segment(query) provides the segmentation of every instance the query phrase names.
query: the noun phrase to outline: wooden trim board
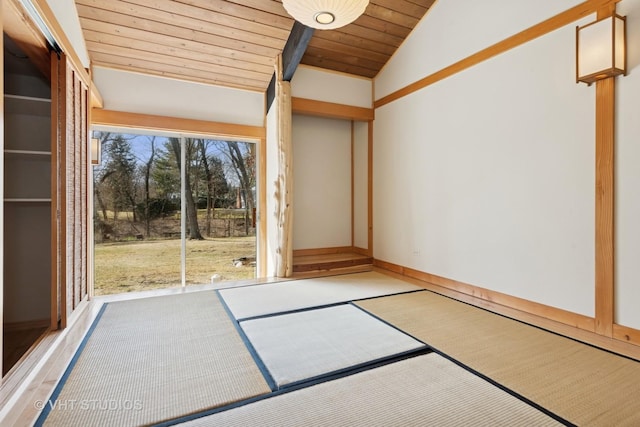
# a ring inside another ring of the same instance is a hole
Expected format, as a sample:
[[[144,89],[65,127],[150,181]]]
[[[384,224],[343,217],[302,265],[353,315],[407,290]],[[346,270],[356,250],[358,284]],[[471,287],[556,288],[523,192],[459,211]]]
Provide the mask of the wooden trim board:
[[[426,279],[439,277],[383,261],[374,259],[374,270],[415,284],[423,288],[498,314],[506,316],[607,350],[636,359],[640,361],[640,331],[615,325],[614,329],[619,337],[614,339],[595,333],[593,328],[584,329],[576,325],[595,323],[593,319],[583,316],[535,303],[507,296],[510,299],[521,301],[525,304],[513,306],[508,305],[507,301],[497,301],[490,298],[503,295],[467,284],[460,284],[468,290],[478,290],[473,294],[462,292],[454,287],[450,287],[444,282],[458,283],[449,279],[444,279],[443,284],[434,283]],[[549,309],[554,312],[559,312],[563,321],[552,319],[548,313]],[[624,338],[624,334],[629,335],[629,339]]]
[[[94,108],[91,115],[92,125],[120,127],[135,129],[142,129],[155,130],[163,132],[186,133],[216,136],[222,138],[227,138],[255,140],[266,138],[265,126],[252,126],[188,119],[108,110]]]
[[[322,255],[337,254],[348,253],[353,252],[353,247],[349,246],[345,246],[341,247],[319,248],[293,250],[293,257],[300,256],[311,256]]]
[[[374,119],[374,109],[327,102],[302,98],[292,97],[292,112],[295,114],[301,114],[329,118],[333,118],[360,121],[369,121]]]
[[[371,257],[370,251],[367,249],[354,246],[352,249],[352,252],[357,254]]]
[[[400,89],[375,101],[374,107],[379,108],[399,99],[476,65],[484,61],[553,31],[591,14],[608,5],[614,4],[621,0],[587,0],[569,9],[484,49]]]
[[[589,317],[531,301],[457,281],[432,274],[375,259],[373,265],[402,275],[408,277],[429,283],[483,300],[487,301],[524,312],[537,315],[561,323],[587,331],[594,331],[594,319]]]
[[[640,330],[616,324],[613,324],[612,329],[612,334],[614,339],[624,342],[640,346]]]

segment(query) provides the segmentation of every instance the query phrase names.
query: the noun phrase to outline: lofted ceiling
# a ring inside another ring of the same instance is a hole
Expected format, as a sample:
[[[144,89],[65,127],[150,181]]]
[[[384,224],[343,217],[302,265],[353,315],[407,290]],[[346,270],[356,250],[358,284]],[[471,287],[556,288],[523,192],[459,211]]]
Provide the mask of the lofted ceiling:
[[[279,0],[75,0],[90,57],[95,65],[218,85],[262,91],[266,89],[273,73],[275,57],[282,51],[294,23]],[[336,30],[316,30],[301,61],[305,64],[366,77],[374,77],[436,0],[371,0],[364,14],[353,23]]]

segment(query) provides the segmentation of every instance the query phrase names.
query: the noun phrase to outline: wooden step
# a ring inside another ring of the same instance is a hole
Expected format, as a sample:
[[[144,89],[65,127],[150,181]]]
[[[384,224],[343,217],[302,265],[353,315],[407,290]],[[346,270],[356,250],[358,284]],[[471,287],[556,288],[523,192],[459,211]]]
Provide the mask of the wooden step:
[[[297,256],[293,258],[293,273],[316,271],[325,271],[348,268],[357,266],[372,265],[374,258],[356,253],[338,253],[336,254]]]

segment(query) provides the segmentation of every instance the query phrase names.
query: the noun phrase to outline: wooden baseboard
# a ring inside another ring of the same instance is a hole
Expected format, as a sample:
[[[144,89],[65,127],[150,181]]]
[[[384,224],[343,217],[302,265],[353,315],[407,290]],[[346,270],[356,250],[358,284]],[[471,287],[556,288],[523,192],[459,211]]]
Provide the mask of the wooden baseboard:
[[[50,319],[39,319],[21,322],[3,323],[3,331],[16,331],[33,329],[48,328],[50,325]]]
[[[567,337],[574,339],[623,355],[640,360],[640,331],[614,324],[614,331],[615,339],[595,333],[595,319],[529,301],[444,278],[376,259],[374,259],[374,270],[409,282],[426,289],[471,305],[530,324]]]
[[[574,327],[591,332],[595,331],[595,319],[590,317],[517,297],[446,278],[412,269],[408,268],[404,268],[403,274],[407,276],[453,290],[485,300],[521,311],[539,316]]]
[[[640,330],[616,324],[613,324],[613,337],[614,339],[629,343],[640,346]]]
[[[319,248],[305,249],[293,250],[293,257],[300,256],[311,256],[322,255],[337,254],[354,252],[353,247],[349,246],[345,246],[341,247]]]
[[[371,251],[367,249],[356,247],[355,246],[352,248],[352,252],[353,252],[360,255],[367,256],[371,257],[372,255]]]
[[[375,259],[373,265],[423,282],[430,283],[463,294],[467,295],[507,307],[546,318],[561,323],[584,330],[592,332],[595,330],[595,320],[590,317],[516,297],[432,274],[394,264]]]

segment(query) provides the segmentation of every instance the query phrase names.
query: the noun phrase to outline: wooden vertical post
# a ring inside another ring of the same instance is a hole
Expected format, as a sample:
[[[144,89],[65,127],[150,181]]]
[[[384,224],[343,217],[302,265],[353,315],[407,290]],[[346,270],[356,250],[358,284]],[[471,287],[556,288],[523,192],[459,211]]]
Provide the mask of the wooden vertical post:
[[[290,82],[283,80],[282,69],[282,57],[279,55],[276,68],[276,90],[278,142],[278,176],[276,184],[276,210],[278,229],[278,247],[276,251],[276,277],[290,277],[293,272],[292,230],[293,226],[292,203],[292,145],[291,124],[292,120],[291,97],[291,89]]]
[[[2,164],[4,169],[4,118],[4,60],[0,60],[0,94],[2,94],[2,99],[0,99],[0,164]],[[0,229],[0,273],[4,274],[4,201],[0,204]],[[0,332],[4,331],[4,300],[3,296],[4,292],[4,280],[0,280]],[[0,201],[4,200],[4,174],[0,174]],[[0,0],[0,30],[3,30],[3,9],[2,0]],[[0,349],[3,349],[3,333],[0,333]],[[4,52],[3,38],[0,42],[0,51]],[[0,360],[0,374],[2,371],[2,360]],[[1,350],[0,354],[4,354]],[[1,382],[1,374],[0,376],[0,384]]]
[[[372,119],[368,123],[368,139],[367,162],[368,168],[367,174],[368,190],[367,188],[368,196],[368,245],[367,252],[369,256],[373,257],[373,132],[374,128]]]
[[[351,160],[350,158],[351,178],[350,186],[351,194],[350,196],[351,200],[351,247],[354,248],[355,246],[355,184],[355,125],[354,120],[350,120],[350,136],[351,140],[350,147],[350,152]]]
[[[613,238],[614,228],[614,156],[615,78],[612,77],[596,82],[596,210],[595,214],[596,226],[595,253],[596,307],[596,332],[611,338],[614,319],[614,242]]]
[[[614,160],[615,136],[615,77],[610,77],[596,82],[596,194],[595,201],[596,205],[595,216],[596,227],[595,244],[595,332],[608,337],[612,337],[614,318]],[[609,16],[615,12],[615,3],[598,11],[598,19]]]

